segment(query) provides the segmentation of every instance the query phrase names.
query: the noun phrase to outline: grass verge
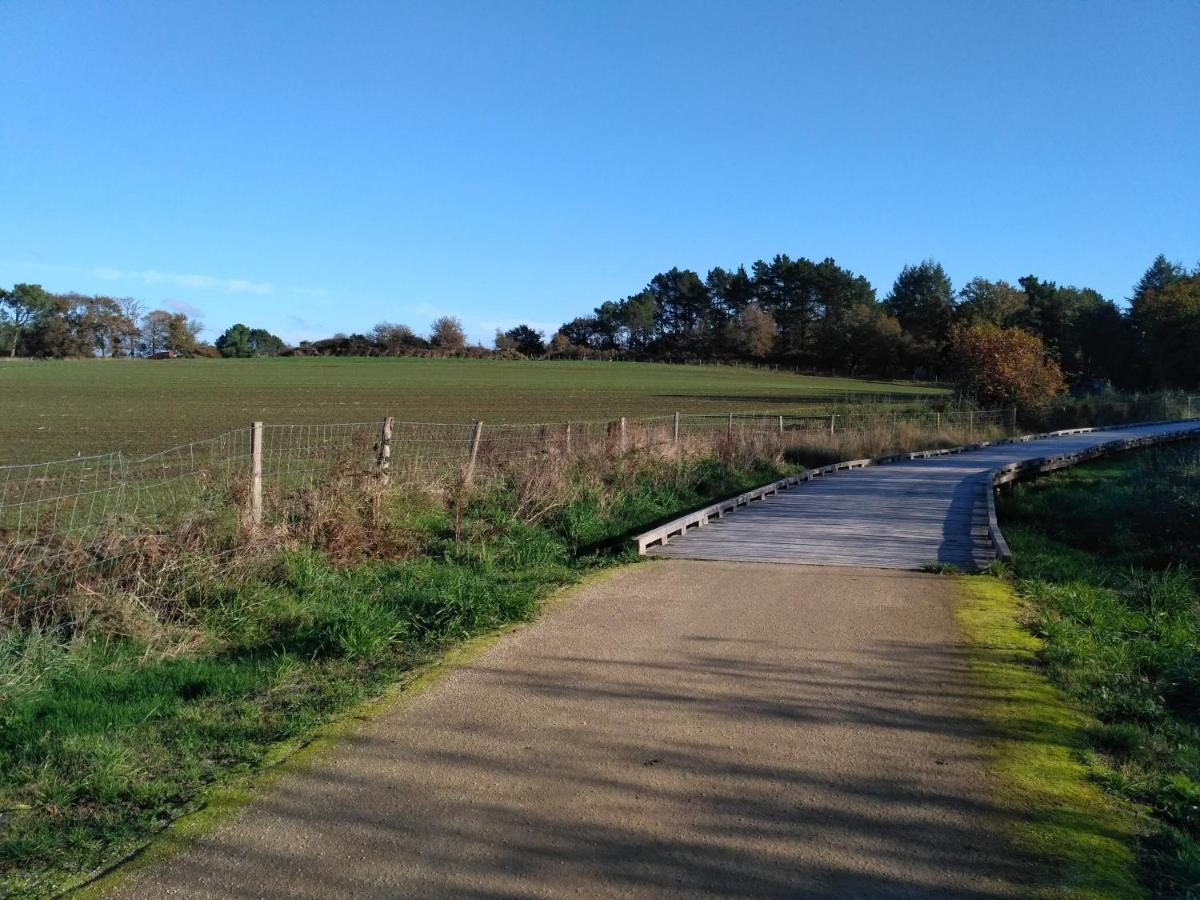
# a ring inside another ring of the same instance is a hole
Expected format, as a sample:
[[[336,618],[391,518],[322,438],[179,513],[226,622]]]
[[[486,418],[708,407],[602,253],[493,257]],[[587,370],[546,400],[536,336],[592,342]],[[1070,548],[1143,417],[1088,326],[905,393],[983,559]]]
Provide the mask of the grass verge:
[[[1200,897],[1200,583],[1196,575],[1200,552],[1195,537],[1200,520],[1200,448],[1185,445],[1147,450],[1085,465],[1017,488],[1000,505],[1001,522],[1014,553],[1013,584],[1022,604],[1023,630],[1004,635],[1004,621],[997,622],[1004,645],[1018,649],[1080,713],[1058,717],[1056,731],[1042,730],[1046,747],[1060,746],[1072,761],[1071,779],[1083,775],[1113,803],[1133,811],[1125,826],[1110,832],[1133,848],[1139,883],[1153,896]],[[1036,771],[1036,759],[1020,762],[1005,769],[1009,782]],[[998,641],[976,622],[972,628],[986,648]],[[1057,783],[1050,774],[1031,780],[1041,791]],[[1042,707],[1039,701],[1027,704],[1034,713]]]
[[[120,615],[112,614],[117,596],[87,623],[42,630],[28,627],[0,638],[0,895],[53,895],[130,853],[173,821],[217,799],[222,807],[236,802],[238,780],[272,765],[307,743],[324,727],[462,642],[532,616],[547,593],[597,570],[631,558],[619,536],[714,498],[781,475],[772,461],[734,463],[700,460],[656,463],[583,474],[530,521],[528,499],[516,485],[500,480],[451,505],[432,497],[425,507],[407,497],[388,512],[410,534],[405,559],[361,559],[340,566],[313,549],[291,549],[246,561],[228,573],[203,570],[153,609],[128,598]]]
[[[1018,847],[1040,863],[1041,896],[1080,898],[1126,898],[1141,896],[1131,844],[1137,820],[1128,808],[1108,797],[1090,780],[1088,768],[1080,759],[1089,722],[1040,672],[1037,664],[1044,644],[1022,625],[1025,608],[1008,583],[993,577],[959,577],[963,599],[955,613],[971,648],[971,673],[985,698],[981,712],[988,725],[987,746],[989,768],[997,778],[1000,806],[1010,812],[1014,840]]]

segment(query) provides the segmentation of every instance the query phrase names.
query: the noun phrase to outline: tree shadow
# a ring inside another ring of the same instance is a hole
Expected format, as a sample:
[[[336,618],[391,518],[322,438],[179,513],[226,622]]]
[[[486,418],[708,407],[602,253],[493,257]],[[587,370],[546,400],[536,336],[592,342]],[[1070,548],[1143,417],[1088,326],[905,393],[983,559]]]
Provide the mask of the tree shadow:
[[[966,660],[957,648],[899,640],[875,642],[867,651],[853,653],[775,640],[693,632],[655,654],[616,651],[607,657],[544,652],[520,659],[500,655],[450,677],[435,710],[417,704],[345,741],[335,759],[289,779],[233,826],[203,840],[154,884],[194,896],[391,896],[520,897],[582,895],[738,897],[998,897],[1024,894],[1029,869],[996,835],[1018,813],[992,805],[978,784],[981,720],[971,711],[987,698],[966,677]]]

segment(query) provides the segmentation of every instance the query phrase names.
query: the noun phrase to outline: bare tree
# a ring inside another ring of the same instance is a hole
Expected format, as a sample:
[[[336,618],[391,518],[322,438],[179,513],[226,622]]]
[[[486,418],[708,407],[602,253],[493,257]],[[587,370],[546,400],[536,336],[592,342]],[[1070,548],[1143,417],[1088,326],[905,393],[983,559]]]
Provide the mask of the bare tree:
[[[374,340],[386,354],[396,355],[402,353],[406,347],[416,346],[419,342],[414,332],[408,325],[386,322],[378,323],[372,330],[371,335]]]
[[[152,310],[144,316],[142,323],[142,343],[148,356],[167,349],[170,336],[172,318],[173,314],[164,310]]]
[[[139,341],[141,337],[141,330],[139,326],[144,314],[144,306],[142,302],[132,297],[126,297],[116,299],[122,314],[122,327],[117,339],[128,357],[136,356]],[[113,355],[119,355],[118,350],[114,347]]]

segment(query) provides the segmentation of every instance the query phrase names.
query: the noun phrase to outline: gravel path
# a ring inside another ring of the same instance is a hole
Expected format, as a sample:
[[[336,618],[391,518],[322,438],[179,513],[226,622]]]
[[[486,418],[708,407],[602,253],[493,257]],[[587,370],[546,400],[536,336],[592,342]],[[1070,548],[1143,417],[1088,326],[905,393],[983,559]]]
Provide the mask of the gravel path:
[[[925,574],[841,568],[670,560],[633,566],[577,590],[532,625],[505,636],[479,658],[364,725],[320,762],[284,778],[272,791],[167,863],[132,873],[111,895],[124,897],[738,897],[991,897],[1023,895],[1020,865],[998,836],[998,812],[990,808],[964,654],[951,613],[956,582]]]

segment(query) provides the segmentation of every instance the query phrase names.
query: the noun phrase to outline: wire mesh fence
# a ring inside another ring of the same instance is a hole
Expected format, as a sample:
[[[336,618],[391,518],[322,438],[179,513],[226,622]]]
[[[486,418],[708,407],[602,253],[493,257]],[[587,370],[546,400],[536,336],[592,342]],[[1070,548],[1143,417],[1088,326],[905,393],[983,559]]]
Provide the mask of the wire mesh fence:
[[[81,571],[111,578],[120,573],[120,559],[134,552],[153,558],[158,545],[185,543],[196,530],[219,531],[226,537],[204,549],[224,553],[253,542],[268,529],[285,529],[321,499],[359,497],[405,487],[447,491],[533,465],[547,467],[646,453],[709,453],[736,446],[777,454],[821,440],[839,448],[852,446],[856,436],[875,435],[883,441],[903,428],[908,438],[926,442],[935,436],[961,441],[1015,427],[1013,410],[935,412],[924,409],[846,410],[820,415],[682,414],[536,424],[436,423],[384,421],[319,425],[257,424],[134,459],[120,452],[46,463],[0,466],[0,629],[39,610],[35,600],[75,584]]]

